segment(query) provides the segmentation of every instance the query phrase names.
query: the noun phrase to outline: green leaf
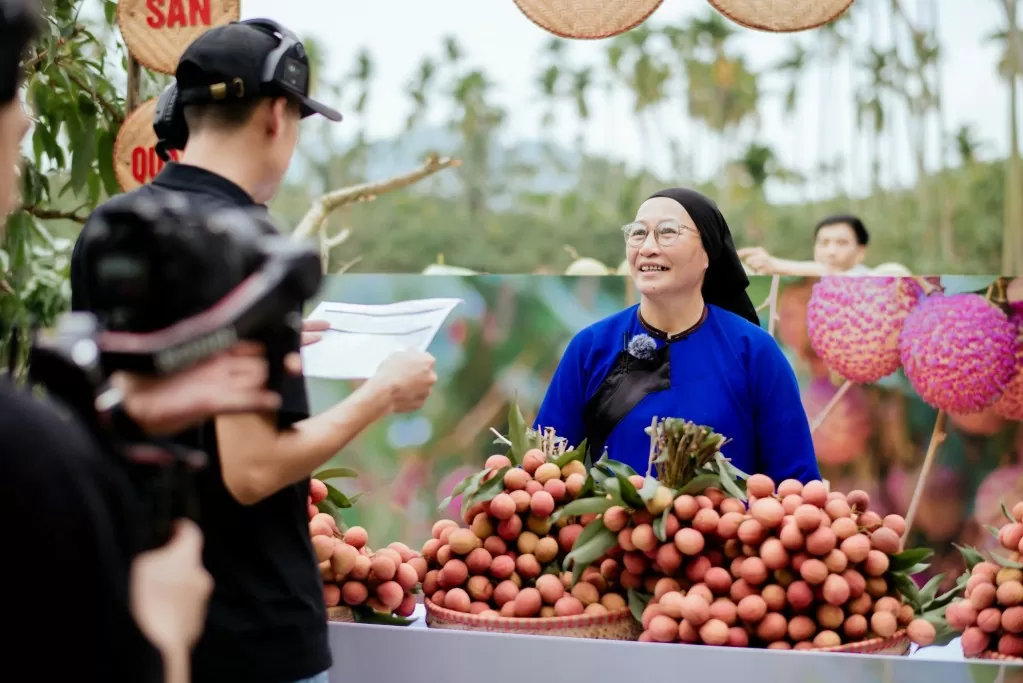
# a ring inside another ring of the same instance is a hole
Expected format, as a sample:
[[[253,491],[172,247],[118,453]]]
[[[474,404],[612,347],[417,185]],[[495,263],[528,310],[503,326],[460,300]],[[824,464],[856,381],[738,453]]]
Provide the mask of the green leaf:
[[[84,116],[81,127],[76,129],[69,128],[69,136],[72,147],[72,152],[70,184],[74,193],[79,194],[84,189],[95,158],[95,134],[97,121],[95,116]]]
[[[361,605],[352,608],[353,616],[357,623],[366,624],[401,626],[407,626],[415,622],[417,618],[408,618],[402,617],[392,614],[387,614],[376,611],[366,605]]]
[[[585,526],[580,534],[577,538],[570,552],[582,547],[600,532],[601,530],[606,528],[602,520],[598,519]]]
[[[589,477],[593,479],[598,484],[604,484],[608,479],[614,477],[605,471],[595,466],[589,470]]]
[[[116,21],[117,3],[112,0],[105,0],[104,5],[104,16],[107,23],[112,25]]]
[[[490,479],[480,485],[474,492],[463,496],[462,507],[462,515],[464,516],[466,512],[473,505],[491,500],[504,490],[504,476],[512,467],[506,466],[497,470],[496,474]]]
[[[642,615],[649,603],[652,596],[640,592],[635,589],[630,588],[627,593],[629,609],[636,622],[642,623]]]
[[[748,498],[745,492],[728,473],[722,472],[719,477],[719,481],[724,491],[730,496],[742,501],[746,501]]]
[[[667,540],[665,527],[667,518],[672,513],[672,508],[670,505],[658,518],[654,519],[652,526],[655,536],[659,541],[664,542]]]
[[[984,561],[983,555],[975,549],[970,547],[961,546],[957,544],[953,543],[963,557],[966,565],[967,570],[971,571],[978,564]]]
[[[604,457],[594,466],[598,465],[603,469],[615,475],[626,478],[637,475],[636,471],[626,464],[621,462]]]
[[[550,520],[552,524],[556,523],[561,519],[567,516],[572,517],[590,514],[598,514],[602,513],[614,505],[614,502],[605,498],[580,498],[569,503],[555,512],[552,516]]]
[[[559,468],[562,468],[571,462],[576,461],[585,462],[586,452],[586,442],[584,439],[578,448],[567,451],[559,457],[553,461]]]
[[[313,478],[323,481],[342,478],[358,478],[359,476],[358,472],[354,469],[341,467],[322,470],[313,474]]]
[[[896,589],[913,607],[915,612],[922,613],[921,597],[916,583],[910,576],[902,572],[897,571],[889,573]]]
[[[624,476],[620,473],[616,473],[616,477],[618,481],[621,493],[622,500],[625,502],[625,506],[631,509],[641,509],[645,507],[644,499],[640,495],[633,484]]]
[[[590,497],[595,494],[596,486],[596,482],[590,473],[588,474],[583,486],[576,499],[580,499]]]
[[[940,277],[940,285],[944,290],[945,296],[960,293],[984,292],[992,284],[997,280],[997,276],[976,276],[946,275]]]
[[[696,495],[711,487],[716,486],[720,481],[719,475],[715,473],[706,473],[704,474],[699,474],[681,488],[679,492],[680,495]]]
[[[577,582],[586,568],[590,566],[598,559],[617,544],[617,535],[606,528],[599,519],[586,526],[586,531],[592,526],[597,525],[599,529],[586,542],[580,545],[577,541],[572,550],[566,557],[564,563],[566,570],[571,569],[573,577],[573,585]]]
[[[513,401],[509,411],[509,432],[508,437],[512,444],[509,455],[511,462],[516,466],[522,464],[524,455],[529,448],[527,437],[525,421],[520,409],[517,403]]]
[[[113,152],[115,136],[109,131],[103,131],[99,136],[97,140],[97,163],[104,191],[106,195],[111,197],[119,193],[120,189],[114,170],[114,165]]]
[[[353,504],[351,500],[343,493],[329,483],[325,483],[328,493],[327,499],[339,508],[344,509],[351,508]]]
[[[924,585],[919,591],[923,608],[926,610],[934,600],[941,582],[945,578],[945,574],[943,573],[932,577]]]
[[[966,581],[957,581],[956,585],[945,593],[932,599],[929,603],[925,605],[925,608],[939,610],[943,611],[951,602],[961,596],[964,592]]]
[[[1023,564],[1018,563],[1010,560],[1000,555],[991,552],[992,559],[1001,566],[1006,568],[1023,569]]]
[[[644,478],[644,485],[638,492],[641,498],[644,502],[652,500],[660,486],[659,480],[649,475]]]
[[[889,571],[896,572],[904,571],[920,563],[928,560],[934,555],[934,551],[928,548],[915,548],[906,550],[901,553],[890,556]]]
[[[984,525],[984,528],[993,536],[997,539],[999,534],[1000,530],[992,525]]]
[[[471,495],[479,486],[481,481],[488,471],[487,468],[467,476],[453,489],[451,494],[441,501],[438,507],[438,511],[444,511],[450,504],[454,498],[467,492]]]
[[[1009,510],[1004,502],[1001,502],[1000,506],[1003,514],[1009,522],[1015,523],[1016,521]]]
[[[339,509],[328,498],[316,504],[316,506],[319,512],[329,514],[334,520],[339,530],[343,533],[347,528]]]

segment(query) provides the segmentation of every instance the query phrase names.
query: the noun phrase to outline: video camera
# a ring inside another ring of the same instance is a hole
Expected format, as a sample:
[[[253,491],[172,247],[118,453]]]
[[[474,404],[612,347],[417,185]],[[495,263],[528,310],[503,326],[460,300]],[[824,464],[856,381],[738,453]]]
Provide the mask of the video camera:
[[[285,356],[297,347],[302,325],[301,305],[316,293],[323,279],[318,251],[277,234],[265,210],[227,209],[205,214],[191,209],[183,196],[164,192],[159,196],[124,197],[102,213],[102,221],[90,226],[88,252],[95,255],[86,265],[100,299],[91,303],[98,314],[70,313],[62,316],[54,330],[37,335],[29,354],[29,381],[42,387],[84,419],[98,436],[126,456],[152,522],[150,548],[164,544],[175,520],[184,516],[196,519],[196,476],[205,466],[206,456],[142,434],[123,413],[113,420],[105,418],[105,403],[112,394],[105,381],[117,370],[160,377],[185,370],[245,340],[257,341],[265,347],[272,386],[283,376]]]

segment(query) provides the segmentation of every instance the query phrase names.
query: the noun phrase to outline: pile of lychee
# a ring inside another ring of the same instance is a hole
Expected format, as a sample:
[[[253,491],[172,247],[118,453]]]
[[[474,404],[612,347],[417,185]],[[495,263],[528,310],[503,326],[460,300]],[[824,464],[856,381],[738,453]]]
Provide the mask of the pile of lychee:
[[[785,480],[777,488],[769,477],[757,474],[748,478],[749,505],[712,487],[697,495],[678,495],[659,517],[657,509],[632,512],[614,506],[603,513],[603,524],[618,534],[618,545],[625,551],[620,582],[627,588],[653,593],[642,615],[643,641],[767,647],[774,649],[806,649],[834,647],[878,637],[888,638],[905,628],[916,643],[928,646],[936,636],[934,626],[916,616],[889,580],[890,556],[899,554],[906,521],[896,514],[883,518],[869,510],[869,495],[863,491],[829,492],[824,482]]]
[[[426,573],[426,560],[402,543],[392,543],[388,547],[373,551],[368,544],[368,535],[364,527],[352,526],[341,534],[331,514],[317,513],[310,520],[309,527],[312,543],[323,582],[325,605],[329,608],[344,605],[351,607],[365,606],[380,614],[395,614],[401,617],[412,616],[416,601],[416,590]]]
[[[626,601],[618,588],[617,573],[610,565],[590,566],[573,586],[571,572],[562,572],[562,562],[594,515],[576,519],[563,517],[553,524],[551,518],[556,510],[579,495],[587,478],[584,464],[574,459],[560,467],[537,448],[524,453],[522,465],[514,468],[507,456],[495,455],[486,460],[484,482],[501,475],[503,482],[488,500],[473,501],[471,494],[464,520],[469,528],[460,527],[454,520],[440,520],[433,525],[432,536],[423,546],[422,554],[429,566],[422,583],[424,595],[435,605],[455,611],[490,617],[536,618],[606,613],[626,609]]]
[[[1023,502],[1015,504],[1011,512],[1012,520],[999,529],[998,540],[1001,547],[1009,552],[1007,557],[993,556],[994,561],[984,560],[973,565],[965,587],[964,597],[949,604],[945,613],[945,619],[952,628],[962,632],[961,644],[965,657],[975,657],[986,652],[993,652],[1012,657],[1023,657],[1023,566],[1020,562],[1023,549]]]

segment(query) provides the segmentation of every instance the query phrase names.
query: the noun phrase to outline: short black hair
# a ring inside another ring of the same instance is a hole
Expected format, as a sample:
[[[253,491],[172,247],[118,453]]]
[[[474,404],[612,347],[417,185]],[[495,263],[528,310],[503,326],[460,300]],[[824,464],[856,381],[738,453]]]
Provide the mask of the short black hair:
[[[15,100],[24,78],[22,61],[29,47],[41,33],[42,25],[41,9],[38,0],[0,0],[0,106],[4,106]]]
[[[815,240],[820,230],[825,227],[841,224],[846,224],[850,226],[855,234],[857,242],[861,246],[866,246],[869,242],[869,234],[862,220],[855,216],[838,214],[826,217],[819,222],[815,228],[814,235]]]
[[[204,129],[209,129],[227,132],[235,131],[249,122],[258,106],[265,101],[273,99],[269,97],[263,97],[232,101],[204,104],[188,105],[184,106],[184,115],[189,131],[194,132]],[[286,98],[289,107],[298,110],[300,104],[292,98]]]

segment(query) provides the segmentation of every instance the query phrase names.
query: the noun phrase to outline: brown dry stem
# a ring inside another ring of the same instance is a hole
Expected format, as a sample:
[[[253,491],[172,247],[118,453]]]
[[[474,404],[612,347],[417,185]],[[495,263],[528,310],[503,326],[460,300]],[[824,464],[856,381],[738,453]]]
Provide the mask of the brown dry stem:
[[[364,183],[332,191],[317,199],[292,233],[293,239],[304,239],[319,232],[330,213],[345,205],[374,200],[377,196],[408,187],[442,170],[458,166],[461,161],[448,157],[443,157],[433,154],[428,157],[422,166],[407,173],[386,180]]]

